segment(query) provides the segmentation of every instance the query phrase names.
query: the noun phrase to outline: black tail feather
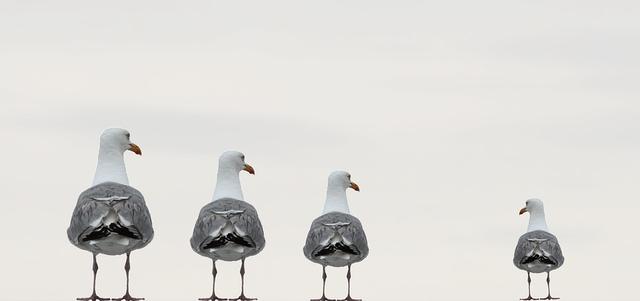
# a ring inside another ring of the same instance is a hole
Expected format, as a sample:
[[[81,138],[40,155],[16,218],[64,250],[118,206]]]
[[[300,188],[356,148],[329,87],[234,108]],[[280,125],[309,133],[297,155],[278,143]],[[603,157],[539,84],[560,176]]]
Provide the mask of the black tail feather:
[[[118,222],[119,223],[113,223],[109,225],[109,230],[123,236],[135,239],[141,239],[141,237],[135,228],[131,228],[123,226],[123,225]]]
[[[218,248],[225,245],[228,241],[226,237],[224,236],[219,236],[214,238],[203,246],[202,248],[205,249]]]
[[[537,254],[532,254],[531,256],[525,257],[519,262],[522,264],[528,264],[533,262],[538,261],[544,264],[556,265],[558,263],[547,257]]]
[[[324,256],[330,255],[336,252],[336,247],[333,245],[328,245],[318,250],[313,254],[315,257]]]
[[[113,233],[116,233],[123,236],[135,239],[141,239],[140,233],[133,227],[126,227],[119,223],[113,223],[108,226],[104,224],[94,229],[90,232],[82,237],[82,241],[86,241],[99,240],[107,237]]]
[[[233,232],[226,235],[227,236],[220,235],[212,239],[204,244],[202,248],[205,249],[215,248],[219,248],[225,245],[229,242],[232,242],[239,245],[252,248],[256,245],[249,239],[245,237],[242,237]]]
[[[361,253],[353,246],[347,245],[342,242],[337,242],[336,244],[336,248],[346,253],[354,255],[358,255]]]
[[[318,250],[313,253],[313,256],[317,257],[322,256],[327,256],[332,254],[336,252],[337,251],[341,251],[348,254],[355,255],[360,255],[360,253],[358,249],[354,246],[348,245],[341,241],[338,242],[333,244],[330,244],[322,247]]]
[[[99,227],[94,229],[94,230],[87,234],[81,240],[87,242],[85,241],[98,240],[104,238],[105,238],[110,235],[111,231],[105,226],[103,225]]]
[[[239,236],[235,233],[232,232],[232,233],[227,234],[227,239],[239,245],[247,247],[255,247],[255,244],[247,238]]]

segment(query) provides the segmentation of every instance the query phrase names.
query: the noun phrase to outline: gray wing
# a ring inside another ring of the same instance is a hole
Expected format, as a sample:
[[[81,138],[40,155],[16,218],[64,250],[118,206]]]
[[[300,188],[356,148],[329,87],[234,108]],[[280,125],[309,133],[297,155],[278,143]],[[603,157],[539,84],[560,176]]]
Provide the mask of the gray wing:
[[[265,244],[264,232],[256,210],[252,205],[244,201],[226,198],[211,202],[202,208],[197,219],[190,242],[193,250],[201,255],[208,256],[208,253],[202,251],[202,247],[212,236],[211,234],[221,229],[226,224],[225,213],[229,216],[235,228],[243,238],[250,239],[254,247],[252,252],[246,256],[254,255],[258,253],[264,248]]]
[[[321,216],[314,220],[308,233],[305,245],[303,249],[304,254],[309,260],[320,263],[317,257],[318,252],[329,244],[331,239],[337,231],[343,239],[345,252],[355,255],[355,259],[350,262],[353,263],[363,260],[368,254],[369,250],[366,236],[361,223],[357,218],[349,214],[337,212],[331,212]]]
[[[126,185],[110,182],[106,182],[94,186],[81,193],[71,218],[70,225],[67,231],[68,239],[75,245],[82,247],[81,238],[94,230],[100,226],[109,213],[115,211],[122,224],[141,237],[140,242],[137,246],[139,248],[150,242],[154,235],[150,215],[142,195],[138,190]]]
[[[526,270],[525,266],[532,261],[535,260],[539,261],[551,267],[550,269],[555,269],[560,267],[564,263],[564,258],[560,246],[556,237],[552,234],[548,232],[539,230],[523,234],[518,241],[514,254],[513,262],[516,267]]]
[[[152,225],[151,216],[142,194],[137,190],[129,186],[123,185],[121,192],[126,195],[130,196],[130,198],[120,203],[122,207],[118,207],[117,212],[124,226],[135,228],[141,235],[141,243],[137,245],[137,248],[141,248],[148,244],[153,239],[154,233]]]
[[[99,195],[99,190],[97,187],[93,187],[81,193],[79,197],[75,208],[72,214],[69,228],[67,230],[68,239],[75,245],[79,245],[79,240],[83,234],[97,228],[108,213],[111,208],[103,202],[96,201],[91,197],[94,196]]]

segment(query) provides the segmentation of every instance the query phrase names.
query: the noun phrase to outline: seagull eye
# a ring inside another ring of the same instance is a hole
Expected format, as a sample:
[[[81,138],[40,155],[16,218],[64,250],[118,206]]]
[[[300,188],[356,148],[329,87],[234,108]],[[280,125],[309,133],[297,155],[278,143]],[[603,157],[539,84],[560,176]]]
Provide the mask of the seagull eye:
[[[130,133],[126,133],[125,136],[128,138],[126,139],[130,139]]]
[[[245,156],[243,155],[242,154],[241,158],[244,162],[245,159]]]

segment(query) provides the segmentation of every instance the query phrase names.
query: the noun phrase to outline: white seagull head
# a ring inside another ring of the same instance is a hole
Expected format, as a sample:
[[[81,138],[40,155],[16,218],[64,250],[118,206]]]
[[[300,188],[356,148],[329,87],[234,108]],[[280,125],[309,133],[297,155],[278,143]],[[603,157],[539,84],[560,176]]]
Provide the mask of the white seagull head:
[[[528,212],[531,214],[544,213],[544,207],[543,202],[539,199],[538,199],[532,198],[534,199],[528,199],[525,204],[527,205],[519,211],[520,216],[526,212]]]
[[[220,156],[219,161],[219,168],[222,169],[232,171],[238,173],[243,170],[253,175],[255,174],[255,170],[249,164],[245,163],[245,156],[243,153],[236,151],[226,151]]]
[[[355,183],[351,181],[351,176],[348,172],[344,171],[334,171],[329,175],[328,182],[329,187],[340,188],[338,189],[346,190],[347,188],[351,188],[357,191],[360,191],[359,186]]]
[[[324,206],[323,213],[334,212],[350,213],[346,195],[346,191],[349,187],[359,192],[359,186],[355,183],[351,181],[351,175],[345,171],[335,171],[329,174],[326,200]]]
[[[546,221],[543,202],[541,200],[533,198],[535,199],[528,199],[526,202],[526,207],[522,208],[519,212],[520,216],[526,212],[530,214],[529,220],[528,231],[529,232],[538,230],[549,231],[547,226]]]
[[[138,155],[142,154],[140,147],[130,141],[130,134],[127,130],[118,128],[111,128],[104,130],[100,137],[100,148],[105,151],[120,153],[121,154],[128,150],[133,152]]]

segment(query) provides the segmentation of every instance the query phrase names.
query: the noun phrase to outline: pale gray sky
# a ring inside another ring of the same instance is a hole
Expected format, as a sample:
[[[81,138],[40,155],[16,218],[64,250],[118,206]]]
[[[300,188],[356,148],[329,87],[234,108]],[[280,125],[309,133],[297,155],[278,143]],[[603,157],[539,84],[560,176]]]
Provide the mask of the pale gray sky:
[[[70,300],[91,293],[91,256],[68,243],[65,231],[78,194],[91,183],[96,161],[98,136],[106,126],[126,127],[143,150],[143,157],[127,156],[130,183],[145,194],[157,232],[153,243],[132,255],[132,293],[150,300],[190,300],[210,294],[210,261],[194,253],[187,244],[198,210],[211,199],[219,154],[228,148],[243,151],[258,174],[241,176],[246,198],[258,208],[266,231],[266,250],[247,261],[247,294],[265,300],[303,300],[319,296],[321,268],[303,258],[302,248],[309,223],[322,211],[327,174],[335,169],[349,170],[362,191],[349,193],[351,212],[362,220],[369,239],[371,255],[353,268],[353,295],[372,301],[395,299],[482,300],[515,300],[526,295],[526,275],[511,264],[516,239],[525,231],[528,217],[516,215],[528,197],[539,197],[545,202],[549,226],[562,242],[566,264],[551,276],[554,294],[569,300],[617,300],[637,295],[637,222],[640,138],[640,58],[640,4],[636,1],[331,1],[41,1],[7,0],[0,2],[0,133],[2,140],[0,177],[3,199],[0,227],[4,247],[0,257],[0,300]],[[109,298],[121,296],[124,289],[123,257],[99,257],[98,293]],[[239,294],[238,263],[220,264],[219,292],[225,297]],[[345,270],[329,269],[329,297],[343,297],[346,290]],[[545,295],[544,276],[534,277],[534,294]]]

